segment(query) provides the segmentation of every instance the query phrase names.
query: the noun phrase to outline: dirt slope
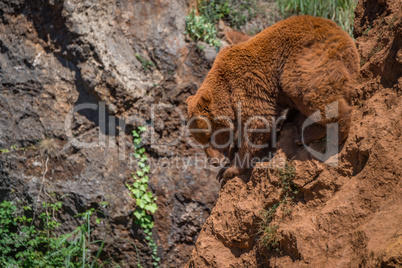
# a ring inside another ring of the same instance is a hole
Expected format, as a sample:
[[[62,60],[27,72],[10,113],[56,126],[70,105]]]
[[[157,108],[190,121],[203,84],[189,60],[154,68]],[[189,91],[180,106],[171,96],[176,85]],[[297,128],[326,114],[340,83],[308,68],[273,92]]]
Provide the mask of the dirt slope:
[[[307,158],[306,149],[290,146],[297,134],[295,123],[286,123],[279,138],[277,158],[286,155],[294,169],[294,173],[290,167],[287,174],[293,179],[293,186],[286,177],[274,168],[255,167],[250,178],[233,178],[221,190],[217,204],[203,227],[187,267],[394,267],[402,267],[402,138],[402,99],[401,95],[402,83],[402,43],[401,1],[396,0],[382,1],[360,0],[356,9],[355,38],[361,57],[361,85],[356,91],[353,102],[355,108],[349,137],[339,153],[339,165],[334,167]],[[272,211],[272,215],[264,226],[270,235],[259,232],[263,217],[262,210]]]

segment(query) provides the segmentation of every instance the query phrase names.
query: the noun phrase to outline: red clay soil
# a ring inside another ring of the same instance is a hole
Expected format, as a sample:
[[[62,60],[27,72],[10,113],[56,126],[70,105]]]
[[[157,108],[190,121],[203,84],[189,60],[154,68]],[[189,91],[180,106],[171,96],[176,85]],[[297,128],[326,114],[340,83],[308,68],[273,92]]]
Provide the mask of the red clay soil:
[[[338,155],[340,164],[335,167],[308,158],[304,147],[295,147],[293,141],[298,136],[297,119],[284,125],[279,138],[277,158],[286,155],[294,171],[289,166],[287,170],[292,183],[274,167],[266,168],[263,164],[255,168],[249,178],[233,178],[222,187],[218,201],[200,234],[187,267],[388,267],[402,267],[402,120],[402,49],[402,28],[401,15],[402,5],[400,0],[360,0],[356,9],[355,32],[356,43],[361,57],[361,84],[353,98],[354,112],[349,136]],[[269,217],[264,211],[273,212]]]

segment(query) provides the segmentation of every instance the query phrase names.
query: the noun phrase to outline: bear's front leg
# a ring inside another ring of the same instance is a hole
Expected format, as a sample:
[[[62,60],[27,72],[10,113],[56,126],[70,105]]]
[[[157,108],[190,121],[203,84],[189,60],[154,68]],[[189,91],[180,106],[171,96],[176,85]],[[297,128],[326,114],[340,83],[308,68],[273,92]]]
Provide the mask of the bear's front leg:
[[[242,142],[240,147],[235,155],[231,157],[230,167],[223,169],[219,172],[221,176],[220,176],[225,182],[229,179],[233,178],[240,175],[244,173],[252,167],[252,162],[258,162],[262,155],[264,148],[267,148],[271,136],[269,131],[252,132],[248,133],[244,133],[243,135],[248,135],[247,139],[243,136]],[[267,126],[259,125],[254,125],[251,129],[258,130],[263,130]]]
[[[244,142],[241,146],[237,153],[235,153],[231,160],[230,167],[220,171],[221,174],[222,172],[222,178],[225,182],[226,181],[231,178],[235,177],[243,173],[249,169],[250,167],[250,155],[253,155],[251,148],[249,148],[247,144]]]
[[[233,143],[232,143],[228,151],[227,158],[228,162],[227,163],[224,167],[220,169],[216,177],[219,182],[226,182],[228,178],[234,177],[242,173],[242,171],[236,167],[234,167],[235,163],[235,157],[237,157],[239,149],[238,148],[235,142]]]
[[[225,185],[228,180],[237,176],[243,173],[244,171],[237,167],[231,166],[233,167],[225,167],[220,170],[217,175],[217,179],[221,185],[221,186]]]
[[[226,181],[231,178],[233,178],[243,173],[247,169],[242,169],[236,166],[233,166],[228,168],[224,170],[223,169],[222,178],[225,182]]]

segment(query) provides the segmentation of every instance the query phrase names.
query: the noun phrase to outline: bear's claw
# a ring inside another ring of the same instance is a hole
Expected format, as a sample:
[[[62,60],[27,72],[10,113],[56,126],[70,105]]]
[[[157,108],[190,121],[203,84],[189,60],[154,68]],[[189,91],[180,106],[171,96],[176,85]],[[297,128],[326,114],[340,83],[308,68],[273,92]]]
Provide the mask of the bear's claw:
[[[226,178],[225,180],[224,174],[228,168],[224,167],[225,168],[220,169],[218,173],[216,178],[221,185],[222,187],[226,182]]]

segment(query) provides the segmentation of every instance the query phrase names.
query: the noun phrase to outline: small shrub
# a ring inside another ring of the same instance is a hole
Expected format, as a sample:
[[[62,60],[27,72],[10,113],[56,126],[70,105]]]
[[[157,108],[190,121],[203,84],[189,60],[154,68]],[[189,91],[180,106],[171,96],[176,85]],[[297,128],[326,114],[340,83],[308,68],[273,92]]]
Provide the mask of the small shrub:
[[[0,267],[7,267],[98,267],[98,259],[104,245],[104,241],[91,241],[90,237],[92,230],[90,219],[95,210],[91,209],[83,213],[76,215],[82,219],[82,225],[78,226],[72,233],[57,235],[56,230],[61,224],[53,217],[62,206],[61,202],[50,203],[42,202],[43,211],[39,216],[40,223],[39,227],[33,224],[33,218],[25,216],[26,211],[32,210],[31,206],[8,201],[3,201],[0,205]],[[101,242],[97,255],[93,256],[88,249],[88,245]],[[98,218],[95,222],[99,223]]]
[[[247,0],[200,0],[198,3],[198,9],[201,15],[206,18],[211,22],[215,24],[221,19],[228,23],[232,27],[238,29],[251,19],[256,16],[256,5],[255,1]]]
[[[214,23],[210,22],[208,19],[203,16],[197,16],[193,9],[186,18],[186,30],[185,34],[188,34],[192,40],[197,41],[201,40],[207,43],[212,46],[217,47],[217,48],[221,46],[221,43],[217,36],[217,29]]]
[[[193,41],[203,41],[214,47],[219,48],[221,45],[218,35],[217,24],[222,19],[232,27],[238,29],[257,14],[255,13],[256,6],[255,1],[249,0],[242,1],[240,0],[198,0],[198,10],[192,9],[186,19],[186,32]]]
[[[297,187],[293,184],[292,180],[295,176],[295,169],[289,162],[285,162],[285,168],[276,170],[276,175],[280,178],[282,182],[281,195],[280,201],[274,204],[267,210],[261,212],[261,217],[262,219],[259,225],[259,229],[258,234],[260,236],[259,241],[260,245],[271,250],[278,250],[279,244],[280,236],[278,232],[280,221],[281,223],[285,216],[291,213],[291,207],[292,201],[294,197],[298,192]],[[274,219],[276,218],[276,213],[279,207],[286,209],[280,218],[274,223]]]
[[[267,210],[262,212],[261,211],[262,220],[260,223],[260,228],[258,232],[260,235],[260,239],[259,241],[262,246],[267,248],[271,250],[277,248],[279,245],[279,236],[277,232],[278,228],[279,228],[279,224],[272,224],[272,222],[275,216],[276,211],[280,204],[279,203],[272,206]]]
[[[285,199],[298,193],[298,191],[292,180],[295,176],[295,169],[293,165],[286,161],[284,169],[278,169],[277,171],[277,175],[282,181],[282,186],[283,184],[282,191],[283,195]]]

